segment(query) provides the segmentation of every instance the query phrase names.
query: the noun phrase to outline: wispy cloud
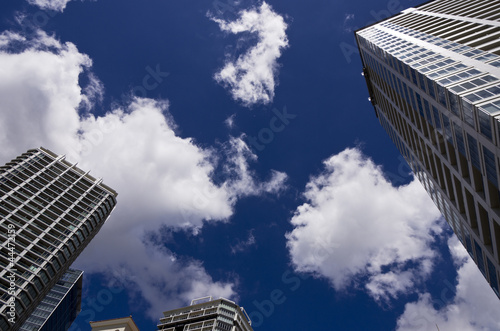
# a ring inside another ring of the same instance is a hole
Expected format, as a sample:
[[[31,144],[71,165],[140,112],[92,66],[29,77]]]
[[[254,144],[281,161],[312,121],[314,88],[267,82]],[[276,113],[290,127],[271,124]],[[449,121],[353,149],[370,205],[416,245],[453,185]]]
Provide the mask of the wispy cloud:
[[[355,16],[353,15],[355,14],[345,14],[344,24],[345,22],[346,24],[349,20],[353,20]]]
[[[437,224],[440,214],[420,184],[415,181],[406,186],[395,187],[385,178],[381,168],[368,159],[357,149],[348,149],[324,161],[325,169],[323,173],[311,179],[307,185],[304,195],[308,202],[297,208],[291,222],[294,227],[293,231],[287,234],[287,245],[296,271],[311,273],[315,276],[328,279],[334,288],[341,291],[353,286],[363,286],[374,299],[384,301],[414,291],[416,285],[430,274],[435,253],[429,246],[434,240],[434,234],[441,232]]]
[[[215,74],[215,80],[230,90],[233,99],[241,101],[246,107],[259,103],[267,104],[273,100],[275,87],[277,85],[276,78],[279,66],[277,61],[285,47],[289,47],[286,32],[287,25],[282,16],[274,12],[268,3],[263,2],[260,7],[240,12],[240,16],[237,20],[230,22],[211,17],[212,20],[218,23],[221,30],[236,34],[244,32],[249,32],[258,36],[258,44],[250,48],[236,59],[230,59],[220,71]]]
[[[253,236],[253,231],[250,231],[248,237],[245,241],[238,240],[237,244],[233,246],[231,246],[231,250],[232,254],[237,254],[237,253],[245,251],[250,247],[256,244],[256,240],[254,234]]]
[[[345,16],[344,20],[343,25],[344,32],[348,32],[349,33],[355,30],[356,29],[352,27],[350,21],[353,21],[356,15],[347,13]]]
[[[229,129],[235,128],[234,127],[235,124],[234,121],[236,114],[233,114],[227,118],[224,122]]]
[[[406,304],[404,314],[398,318],[397,331],[411,331],[436,329],[436,325],[441,331],[453,331],[500,330],[498,299],[480,273],[476,265],[468,255],[461,243],[454,236],[449,239],[448,244],[458,270],[458,283],[454,297],[454,288],[450,285],[456,281],[448,281],[444,286],[439,296],[434,298],[428,293],[421,293],[417,302]]]
[[[174,122],[168,115],[168,101],[136,98],[130,103],[113,108],[100,117],[91,113],[93,103],[103,95],[103,85],[91,72],[92,61],[87,55],[80,53],[74,44],[68,43],[63,44],[41,32],[33,39],[27,40],[11,33],[3,33],[0,37],[0,109],[0,160],[2,164],[30,148],[42,145],[59,154],[66,154],[69,160],[99,176],[119,193],[117,207],[112,216],[76,262],[87,272],[101,272],[118,278],[131,290],[143,296],[150,305],[148,312],[154,319],[161,310],[187,303],[190,299],[207,295],[235,297],[235,283],[232,279],[215,280],[205,271],[202,262],[186,257],[180,257],[166,248],[147,241],[147,233],[164,226],[196,232],[207,222],[228,221],[232,214],[235,203],[242,197],[280,191],[287,175],[273,171],[268,182],[260,182],[252,172],[248,163],[256,158],[240,138],[232,138],[220,149],[198,147],[192,138],[182,138],[176,135]],[[212,179],[216,170],[222,168],[221,181],[216,185]],[[13,52],[10,43],[24,43],[23,51]],[[88,86],[79,86],[80,75],[87,75]],[[223,167],[216,164],[222,158],[226,161]]]

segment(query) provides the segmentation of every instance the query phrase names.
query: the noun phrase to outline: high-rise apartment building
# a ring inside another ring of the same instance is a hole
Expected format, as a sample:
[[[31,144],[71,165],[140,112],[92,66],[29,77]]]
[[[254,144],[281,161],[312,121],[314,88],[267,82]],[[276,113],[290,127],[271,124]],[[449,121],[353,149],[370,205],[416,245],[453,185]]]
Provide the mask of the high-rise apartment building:
[[[215,299],[211,297],[207,297],[199,299],[193,300],[190,306],[167,311],[163,313],[164,317],[160,319],[158,326],[158,330],[167,331],[194,330],[201,331],[253,331],[250,319],[243,308],[240,307],[232,301],[223,298]]]
[[[129,317],[112,319],[108,320],[93,322],[89,322],[92,329],[91,331],[117,331],[115,330],[124,331],[139,331],[139,330],[132,318],[132,316]]]
[[[67,331],[81,310],[82,285],[83,271],[71,269],[69,269],[43,299],[37,306],[21,327],[19,331]]]
[[[115,206],[117,193],[97,179],[65,160],[64,156],[59,156],[43,148],[30,150],[0,168],[0,330],[18,330],[55,285],[59,282],[69,267],[100,229]]]
[[[500,196],[499,192],[500,118],[500,0],[457,1],[453,0],[437,0],[427,2],[415,8],[410,8],[395,16],[356,31],[356,35],[371,102],[381,123],[473,259],[495,292],[499,297],[500,245]]]

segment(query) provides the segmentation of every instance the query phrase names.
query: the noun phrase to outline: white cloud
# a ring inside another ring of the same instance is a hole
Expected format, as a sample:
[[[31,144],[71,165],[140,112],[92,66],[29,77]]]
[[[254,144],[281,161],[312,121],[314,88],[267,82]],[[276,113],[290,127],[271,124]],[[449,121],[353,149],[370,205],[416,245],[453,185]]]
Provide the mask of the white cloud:
[[[230,129],[234,128],[235,124],[234,122],[236,114],[233,114],[227,118],[224,122],[229,129]]]
[[[0,35],[0,47],[4,47],[15,41],[22,41],[20,42],[27,40],[22,35],[10,31],[6,31],[1,34]]]
[[[72,0],[26,0],[31,4],[37,6],[42,9],[47,10],[52,10],[56,11],[63,12],[67,4],[67,3]]]
[[[163,226],[196,232],[208,221],[228,221],[237,199],[245,196],[277,192],[283,187],[286,175],[275,171],[268,182],[259,182],[251,172],[247,161],[256,158],[240,138],[231,138],[222,151],[198,147],[192,138],[180,138],[174,131],[175,126],[168,114],[168,102],[148,99],[136,99],[121,108],[112,109],[103,116],[96,116],[89,112],[93,102],[103,96],[102,83],[90,73],[92,61],[71,43],[61,44],[54,38],[40,32],[35,40],[25,41],[24,50],[18,53],[9,51],[9,35],[12,42],[24,41],[14,34],[3,33],[0,50],[0,144],[4,147],[0,151],[0,162],[4,163],[28,149],[42,145],[59,154],[66,154],[70,162],[78,161],[81,168],[91,170],[91,174],[104,178],[104,182],[119,193],[117,207],[112,216],[77,261],[77,265],[88,272],[102,272],[120,277],[131,290],[136,289],[151,305],[149,312],[154,319],[166,308],[189,302],[191,298],[207,295],[235,297],[234,280],[215,281],[208,275],[200,261],[182,257],[177,257],[175,253],[146,241],[146,234]],[[225,161],[223,184],[215,185],[212,179],[217,159],[222,157]],[[83,73],[89,75],[89,86],[79,87],[79,76]]]
[[[10,40],[16,42],[24,39],[9,33],[2,33],[4,43],[0,50],[0,103],[2,111],[0,113],[0,143],[2,147],[0,154],[2,162],[17,155],[21,150],[38,146],[42,143],[53,148],[57,151],[65,151],[71,146],[78,145],[78,138],[74,133],[78,130],[80,123],[78,114],[75,110],[82,100],[81,88],[78,84],[78,78],[80,74],[91,66],[92,62],[88,56],[79,53],[74,45],[69,43],[63,45],[57,44],[56,52],[41,51],[42,48],[53,47],[54,40],[43,33],[39,33],[38,38],[26,42],[28,48],[19,54],[2,51],[9,48],[9,38],[13,36]]]
[[[245,53],[239,56],[235,61],[229,60],[221,70],[215,74],[215,80],[229,89],[234,99],[242,101],[244,105],[249,106],[258,103],[268,103],[272,101],[276,84],[276,77],[279,66],[277,60],[281,55],[282,50],[288,46],[288,40],[285,32],[287,27],[283,17],[274,12],[267,3],[263,2],[260,7],[240,12],[240,18],[230,23],[213,17],[212,19],[219,24],[221,30],[236,34],[244,32],[249,32],[257,35],[258,39],[257,45],[253,46]]]
[[[365,286],[369,294],[377,300],[385,300],[412,291],[415,285],[429,274],[432,268],[432,260],[435,254],[428,245],[433,241],[433,235],[440,232],[437,222],[440,215],[427,194],[416,180],[405,186],[395,188],[384,177],[382,170],[369,159],[365,158],[358,149],[348,149],[325,160],[325,171],[317,177],[313,177],[307,185],[304,195],[308,202],[298,207],[291,221],[295,229],[286,235],[288,248],[296,271],[312,273],[316,276],[328,279],[332,286],[338,290],[344,290],[350,286]],[[356,283],[362,278],[368,279],[364,285]]]
[[[456,297],[451,296],[452,287],[444,285],[439,297],[433,299],[428,293],[420,294],[417,302],[406,304],[404,313],[398,320],[397,331],[435,330],[437,325],[440,331],[469,331],[486,330],[493,331],[500,330],[500,321],[498,317],[500,313],[500,302],[479,271],[476,265],[468,255],[461,243],[453,236],[448,243],[458,269],[458,284],[456,288]]]

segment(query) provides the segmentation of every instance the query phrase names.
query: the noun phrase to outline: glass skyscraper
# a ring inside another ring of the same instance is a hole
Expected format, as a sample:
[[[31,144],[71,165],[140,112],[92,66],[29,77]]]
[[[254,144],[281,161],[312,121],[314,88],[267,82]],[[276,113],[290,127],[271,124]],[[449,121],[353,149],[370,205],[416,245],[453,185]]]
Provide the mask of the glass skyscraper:
[[[499,161],[500,147],[500,0],[463,1],[445,0],[428,1],[415,8],[408,9],[390,18],[356,31],[356,35],[371,102],[375,109],[376,116],[427,191],[494,291],[499,297],[500,227]]]
[[[78,270],[69,269],[56,284],[37,306],[31,315],[27,319],[21,327],[19,331],[64,331],[68,330],[74,320],[75,320],[81,309],[82,285],[83,272]]]
[[[58,156],[52,152],[43,148],[29,150],[0,168],[0,330],[18,330],[57,283],[66,278],[65,274],[69,267],[100,229],[116,205],[116,192],[91,175],[65,160],[64,156]]]
[[[163,313],[164,317],[160,319],[157,330],[166,331],[190,330],[209,331],[253,331],[250,319],[243,308],[239,307],[235,302],[223,298],[215,299],[211,297],[207,297],[192,301],[190,306],[167,311]]]

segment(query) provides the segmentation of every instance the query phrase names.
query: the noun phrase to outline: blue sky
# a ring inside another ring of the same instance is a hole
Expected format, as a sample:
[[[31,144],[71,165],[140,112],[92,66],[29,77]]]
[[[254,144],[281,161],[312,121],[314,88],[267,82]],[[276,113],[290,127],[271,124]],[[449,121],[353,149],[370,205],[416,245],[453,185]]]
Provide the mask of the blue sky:
[[[82,311],[71,330],[91,330],[87,322],[132,315],[141,330],[154,330],[162,311],[187,304],[192,299],[208,295],[232,298],[249,312],[255,330],[436,330],[498,330],[499,301],[442,218],[376,119],[368,96],[352,31],[420,2],[407,0],[355,1],[154,0],[107,0],[85,1],[54,0],[2,1],[0,9],[0,161],[5,162],[29,148],[42,145],[76,162],[119,192],[118,204],[110,219],[74,265],[86,271]]]

